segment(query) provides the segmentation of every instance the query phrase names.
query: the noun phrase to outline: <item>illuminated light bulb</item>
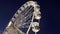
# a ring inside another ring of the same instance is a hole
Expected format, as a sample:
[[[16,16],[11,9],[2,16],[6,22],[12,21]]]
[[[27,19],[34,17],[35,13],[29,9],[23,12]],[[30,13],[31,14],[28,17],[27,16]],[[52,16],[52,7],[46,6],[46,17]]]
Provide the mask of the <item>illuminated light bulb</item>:
[[[27,6],[27,4],[22,5],[24,6],[25,9]]]
[[[39,26],[39,23],[37,22],[32,22],[31,26],[32,24],[32,27]]]
[[[22,12],[19,10],[16,12],[19,14]]]
[[[36,12],[36,10],[34,13],[35,19],[40,19],[41,17],[41,12],[40,11]]]
[[[30,25],[32,25],[32,31],[34,32],[38,32],[40,30],[39,25],[39,23],[38,22],[34,22]]]
[[[9,28],[11,26],[12,22],[11,20],[6,28]]]
[[[24,9],[23,5],[21,8],[22,12]]]
[[[39,14],[35,14],[35,19],[40,19],[41,17],[41,15]]]
[[[35,32],[39,32],[40,29],[39,26],[36,26],[32,28],[32,31]]]

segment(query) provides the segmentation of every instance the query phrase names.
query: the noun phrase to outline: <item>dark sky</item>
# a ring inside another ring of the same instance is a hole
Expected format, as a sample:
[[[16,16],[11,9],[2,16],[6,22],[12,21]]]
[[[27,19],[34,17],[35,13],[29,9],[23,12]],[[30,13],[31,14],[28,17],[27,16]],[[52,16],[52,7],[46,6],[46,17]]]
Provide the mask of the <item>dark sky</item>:
[[[57,8],[58,6],[58,4],[56,0],[34,0],[37,1],[40,6],[41,10],[42,17],[40,23],[41,21],[40,26],[41,30],[37,33],[40,34],[59,34],[60,29],[59,31],[60,28],[58,27],[60,27],[59,18],[60,17],[59,14],[60,14]],[[26,0],[0,0],[0,34],[1,34],[7,25],[10,20],[14,14],[19,8],[19,7],[25,3],[26,2],[28,1]],[[59,17],[58,18],[58,16],[59,16]]]

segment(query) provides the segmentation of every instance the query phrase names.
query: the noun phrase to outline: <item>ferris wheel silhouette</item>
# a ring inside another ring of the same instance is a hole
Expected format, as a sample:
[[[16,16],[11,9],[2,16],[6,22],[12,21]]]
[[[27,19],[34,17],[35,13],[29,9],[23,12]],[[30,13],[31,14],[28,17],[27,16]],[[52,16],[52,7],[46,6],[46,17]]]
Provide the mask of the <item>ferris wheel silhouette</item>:
[[[8,25],[4,31],[3,34],[29,34],[29,30],[30,32],[31,28],[34,33],[35,31],[35,34],[38,34],[36,33],[40,31],[40,26],[39,25],[41,17],[40,7],[37,3],[36,1],[29,1],[27,2],[20,7],[16,12],[10,21]],[[36,20],[38,21],[35,21]],[[26,29],[26,30],[25,31],[25,29]]]

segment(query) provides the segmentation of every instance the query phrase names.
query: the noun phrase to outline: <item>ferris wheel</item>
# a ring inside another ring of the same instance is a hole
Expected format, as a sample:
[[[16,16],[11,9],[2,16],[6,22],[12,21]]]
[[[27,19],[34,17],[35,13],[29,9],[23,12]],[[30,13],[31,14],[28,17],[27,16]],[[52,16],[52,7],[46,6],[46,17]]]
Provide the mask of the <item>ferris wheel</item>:
[[[36,1],[29,1],[27,2],[20,7],[16,12],[10,21],[8,25],[4,31],[3,34],[29,34],[30,30],[32,29],[33,33],[34,31],[35,33],[36,34],[40,31],[40,25],[39,25],[41,17],[40,7],[37,3]]]

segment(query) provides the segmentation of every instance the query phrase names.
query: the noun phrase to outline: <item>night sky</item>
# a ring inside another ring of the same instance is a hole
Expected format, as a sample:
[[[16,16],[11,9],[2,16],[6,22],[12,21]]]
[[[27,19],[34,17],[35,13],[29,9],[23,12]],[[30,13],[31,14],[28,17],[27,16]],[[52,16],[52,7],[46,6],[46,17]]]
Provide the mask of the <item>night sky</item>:
[[[41,21],[40,26],[41,30],[37,33],[40,34],[59,34],[60,29],[59,31],[60,28],[58,27],[60,27],[59,18],[60,17],[59,14],[60,14],[57,8],[58,6],[58,4],[56,0],[34,0],[37,1],[40,6],[41,10],[42,17],[40,23]],[[3,31],[12,17],[17,10],[18,10],[20,6],[24,4],[24,3],[28,1],[26,0],[0,0],[0,34],[2,34]],[[58,16],[59,16],[59,17],[58,18]]]

